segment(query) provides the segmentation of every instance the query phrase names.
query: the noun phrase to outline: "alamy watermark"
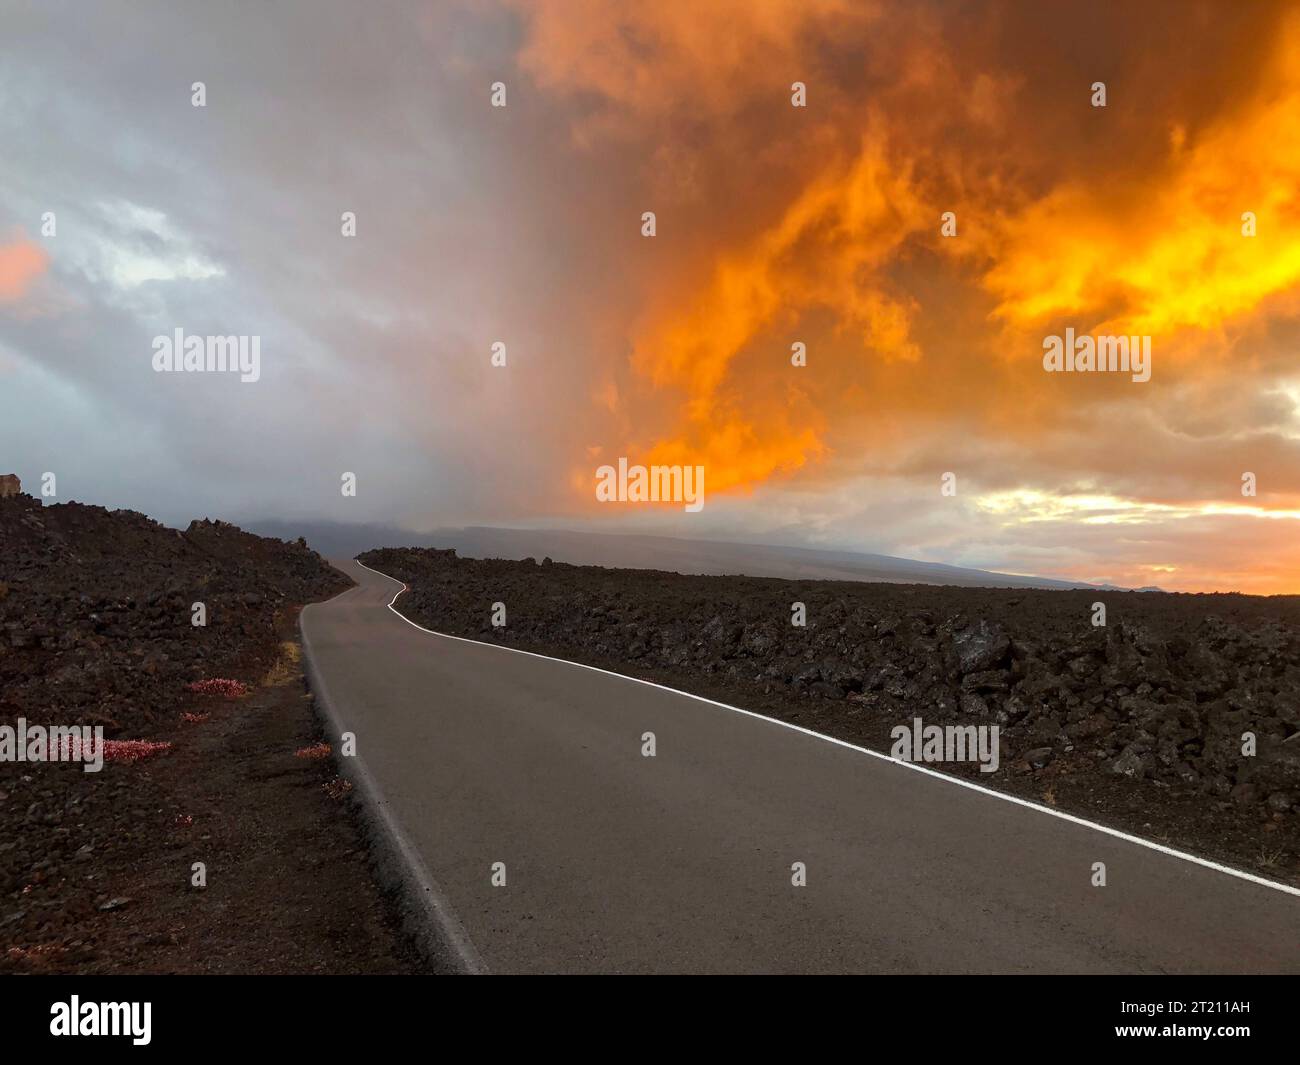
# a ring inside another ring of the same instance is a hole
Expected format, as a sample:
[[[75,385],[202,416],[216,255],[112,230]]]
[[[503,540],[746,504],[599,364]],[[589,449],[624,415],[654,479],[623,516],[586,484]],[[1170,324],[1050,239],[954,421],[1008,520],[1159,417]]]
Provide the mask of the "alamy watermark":
[[[898,725],[891,728],[890,737],[894,742],[890,752],[891,757],[905,761],[933,763],[950,762],[979,762],[981,773],[997,772],[1000,762],[1000,727],[981,725],[924,725],[921,718],[914,718],[911,725]]]
[[[618,466],[602,465],[596,471],[596,499],[601,502],[681,502],[685,511],[695,513],[702,510],[704,503],[704,469],[702,465],[689,466],[671,465],[629,465],[627,457],[619,457]]]
[[[1131,373],[1133,382],[1142,383],[1149,381],[1151,374],[1151,336],[1094,336],[1090,334],[1076,335],[1073,327],[1068,327],[1064,336],[1050,335],[1043,339],[1043,369],[1048,372],[1114,372]]]
[[[242,383],[252,383],[260,380],[260,336],[215,336],[185,335],[184,329],[177,327],[172,335],[159,335],[154,338],[152,365],[155,372],[238,372]]]
[[[28,725],[25,718],[19,716],[16,725],[0,725],[0,762],[82,762],[84,772],[98,772],[103,768],[104,754],[103,726],[98,726]]]
[[[69,1001],[56,1001],[50,1006],[51,1016],[49,1029],[51,1036],[130,1036],[134,1045],[148,1045],[151,1041],[151,1002],[82,1002],[78,995],[72,995]]]

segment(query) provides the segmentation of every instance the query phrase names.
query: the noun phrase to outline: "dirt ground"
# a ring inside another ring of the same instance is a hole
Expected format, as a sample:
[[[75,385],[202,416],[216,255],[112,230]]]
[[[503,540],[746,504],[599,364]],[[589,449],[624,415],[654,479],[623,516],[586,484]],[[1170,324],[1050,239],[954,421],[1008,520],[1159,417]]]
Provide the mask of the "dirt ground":
[[[347,794],[337,795],[332,758],[296,757],[322,739],[298,663],[299,648],[288,625],[282,654],[262,685],[245,698],[199,697],[189,712],[207,719],[177,724],[170,750],[131,765],[109,764],[99,774],[84,774],[75,764],[39,767],[81,777],[70,782],[80,798],[61,820],[61,827],[85,840],[70,864],[34,871],[32,885],[7,906],[0,971],[104,973],[406,973],[422,971],[419,961],[397,931],[397,913],[372,882],[359,825]],[[31,772],[5,782],[4,808],[49,798]],[[193,886],[195,862],[205,865],[206,887]]]
[[[398,910],[374,884],[353,799],[336,785],[332,757],[297,757],[323,739],[300,667],[295,621],[301,603],[330,597],[351,583],[304,545],[258,538],[221,522],[196,522],[186,531],[167,529],[138,514],[72,504],[49,506],[24,496],[0,500],[0,725],[100,724],[108,741],[161,745],[139,760],[106,759],[100,772],[86,773],[78,762],[0,762],[0,973],[395,973],[420,971],[420,962],[398,931]],[[189,691],[192,683],[231,680],[244,687],[240,695]],[[191,625],[193,601],[207,605],[207,627]]]

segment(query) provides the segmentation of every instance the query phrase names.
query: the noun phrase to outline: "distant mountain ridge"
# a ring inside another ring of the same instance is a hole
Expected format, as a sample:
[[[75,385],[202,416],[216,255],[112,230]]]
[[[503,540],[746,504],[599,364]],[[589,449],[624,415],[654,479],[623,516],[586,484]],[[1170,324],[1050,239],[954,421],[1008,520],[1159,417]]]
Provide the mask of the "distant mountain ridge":
[[[383,547],[425,547],[454,548],[464,557],[516,559],[549,557],[560,562],[616,568],[659,569],[691,574],[743,574],[748,576],[985,587],[1066,589],[1111,587],[1051,578],[1016,575],[869,553],[719,541],[682,539],[666,536],[472,526],[418,533],[387,525],[248,520],[242,525],[263,535],[294,539],[300,536],[325,557],[350,558],[366,550]]]

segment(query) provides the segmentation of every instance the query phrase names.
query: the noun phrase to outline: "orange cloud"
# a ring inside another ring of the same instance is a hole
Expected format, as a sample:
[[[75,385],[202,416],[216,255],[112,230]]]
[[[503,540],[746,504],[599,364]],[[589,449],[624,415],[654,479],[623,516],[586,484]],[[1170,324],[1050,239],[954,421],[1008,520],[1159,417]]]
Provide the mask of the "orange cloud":
[[[1257,309],[1266,298],[1293,291],[1300,282],[1300,16],[1283,25],[1259,90],[1190,139],[1181,125],[1172,130],[1165,164],[1140,185],[1141,195],[1117,196],[1114,186],[1097,175],[1075,177],[1006,222],[998,236],[996,262],[983,281],[999,300],[997,314],[1016,325],[1031,325],[1051,315],[1082,315],[1103,331],[1168,337],[1180,328],[1211,330]],[[1243,235],[1247,213],[1254,216],[1256,236]]]
[[[0,244],[0,302],[15,303],[24,298],[34,280],[46,271],[49,261],[47,253],[39,246],[18,236],[11,244]]]
[[[1294,356],[1300,322],[1300,18],[1275,5],[1203,11],[1169,38],[1157,14],[1118,4],[1091,13],[991,4],[985,18],[938,5],[668,3],[653,5],[546,3],[525,7],[521,69],[564,109],[581,159],[615,161],[628,219],[657,206],[660,236],[611,252],[642,300],[623,328],[631,351],[603,452],[656,462],[705,464],[709,491],[747,492],[771,482],[816,487],[863,475],[927,482],[953,468],[984,492],[1094,493],[1140,505],[1154,528],[1190,528],[1189,513],[1221,530],[1292,530],[1300,507],[1300,409],[1276,397],[1296,394]],[[1080,331],[1151,334],[1156,368],[1151,384],[1042,373],[1042,338],[1068,324]],[[1245,470],[1265,470],[1254,509],[1276,522],[1221,515]],[[1180,587],[1207,586],[1207,535],[1177,571]],[[1089,85],[1103,75],[1110,85],[1110,107],[1091,108]],[[1134,548],[1128,574],[1171,563]],[[791,81],[807,82],[809,107],[790,107]],[[808,366],[790,366],[792,342],[807,344]],[[1140,37],[1152,46],[1117,53],[1114,41]],[[955,212],[957,236],[940,235],[941,215]],[[1257,235],[1243,235],[1243,212],[1252,212]],[[1178,533],[1158,548],[1177,554]]]
[[[653,316],[634,341],[633,367],[656,385],[681,389],[687,397],[682,435],[656,444],[655,461],[704,462],[712,473],[714,490],[759,483],[775,472],[796,469],[825,449],[818,433],[806,422],[818,415],[809,411],[801,428],[790,406],[807,406],[800,378],[789,375],[794,315],[823,307],[834,313],[841,329],[852,330],[866,350],[888,359],[916,359],[918,352],[909,335],[910,300],[881,286],[876,273],[921,222],[922,210],[905,174],[895,174],[869,145],[849,167],[821,176],[798,197],[775,226],[744,249],[720,257],[702,295]],[[728,410],[735,390],[722,394],[743,351],[767,330],[783,323],[791,340],[768,347],[764,357],[769,369],[748,375],[762,386],[749,392],[744,416]],[[815,246],[817,257],[810,260],[804,248]]]
[[[880,18],[881,5],[863,0],[716,0],[705,4],[675,0],[652,4],[612,2],[605,0],[516,0],[515,5],[527,23],[527,37],[518,57],[519,65],[545,91],[580,95],[588,105],[573,126],[582,144],[612,132],[634,137],[650,123],[668,118],[707,122],[731,115],[746,106],[756,92],[769,92],[774,101],[786,99],[790,82],[808,74],[802,36],[806,27],[834,23],[844,32],[869,27]]]

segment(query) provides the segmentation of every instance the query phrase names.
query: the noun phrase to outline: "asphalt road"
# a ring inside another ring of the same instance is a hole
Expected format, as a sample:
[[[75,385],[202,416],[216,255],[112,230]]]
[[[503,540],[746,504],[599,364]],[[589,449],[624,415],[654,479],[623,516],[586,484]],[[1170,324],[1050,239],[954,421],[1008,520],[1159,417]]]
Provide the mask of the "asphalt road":
[[[359,756],[490,972],[1129,972],[1300,972],[1300,899],[773,723],[613,675],[421,631],[386,608],[401,584],[350,562],[339,562],[360,586],[302,613],[304,641],[337,712],[357,737]],[[1095,862],[1106,863],[1106,887],[1091,886]],[[806,887],[791,884],[796,861],[806,865]],[[641,754],[645,732],[655,733],[657,755]],[[504,863],[505,886],[493,886],[493,863]]]

